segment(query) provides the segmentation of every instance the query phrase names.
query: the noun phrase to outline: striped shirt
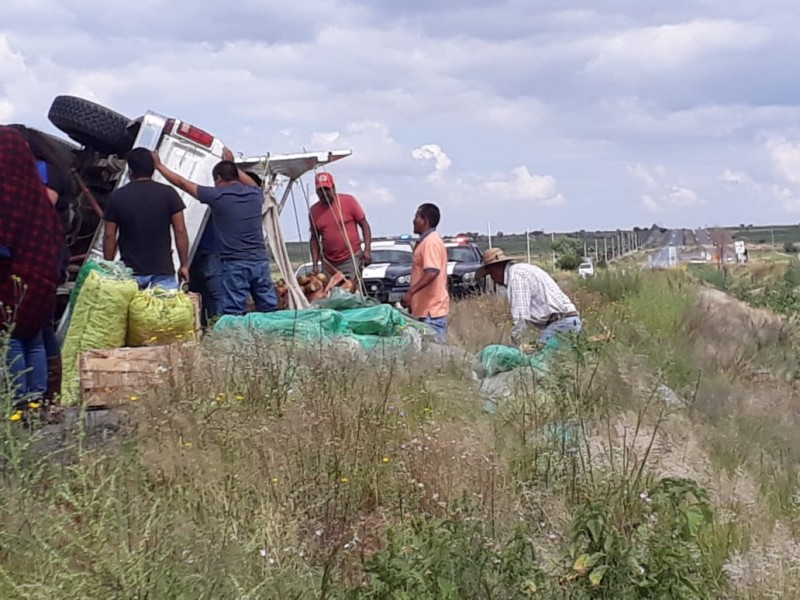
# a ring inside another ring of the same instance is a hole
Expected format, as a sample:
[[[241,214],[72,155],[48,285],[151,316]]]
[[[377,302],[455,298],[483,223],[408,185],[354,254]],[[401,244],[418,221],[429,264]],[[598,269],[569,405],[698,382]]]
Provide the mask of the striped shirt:
[[[511,310],[511,314],[514,325],[512,332],[512,339],[517,342],[527,328],[528,324],[532,324],[539,328],[544,328],[547,324],[552,315],[576,312],[576,307],[547,272],[535,265],[510,263],[506,268],[504,278]]]

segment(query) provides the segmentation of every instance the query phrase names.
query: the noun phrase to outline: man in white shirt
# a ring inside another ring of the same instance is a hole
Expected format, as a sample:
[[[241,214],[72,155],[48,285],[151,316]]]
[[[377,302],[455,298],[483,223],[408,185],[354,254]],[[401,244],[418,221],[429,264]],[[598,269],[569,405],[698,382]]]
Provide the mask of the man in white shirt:
[[[511,337],[515,345],[521,345],[530,324],[540,330],[539,343],[545,343],[556,334],[579,333],[582,326],[580,316],[574,304],[547,272],[535,265],[523,264],[516,264],[498,248],[491,248],[484,253],[481,270],[477,274],[478,279],[489,274],[495,283],[506,287],[510,306],[513,325]]]

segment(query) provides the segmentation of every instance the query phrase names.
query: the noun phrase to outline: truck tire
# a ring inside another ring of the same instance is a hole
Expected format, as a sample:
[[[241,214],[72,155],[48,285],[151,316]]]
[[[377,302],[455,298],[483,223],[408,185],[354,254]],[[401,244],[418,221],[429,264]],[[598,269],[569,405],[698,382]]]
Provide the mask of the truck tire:
[[[49,110],[48,117],[52,124],[65,133],[75,141],[87,147],[105,154],[115,154],[122,157],[130,150],[133,140],[128,128],[130,122],[129,118],[107,108],[82,98],[62,95],[55,98]]]

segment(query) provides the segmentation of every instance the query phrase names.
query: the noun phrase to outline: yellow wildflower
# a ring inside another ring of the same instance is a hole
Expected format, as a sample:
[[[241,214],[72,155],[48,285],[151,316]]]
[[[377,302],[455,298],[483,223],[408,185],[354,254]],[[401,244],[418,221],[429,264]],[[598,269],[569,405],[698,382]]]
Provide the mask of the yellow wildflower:
[[[382,459],[382,463],[385,464],[389,463],[390,462],[390,458],[388,457],[383,457]]]
[[[272,483],[274,484],[278,484],[279,482],[279,478],[277,477],[273,477],[271,480]]]
[[[36,401],[31,401],[33,402],[29,402],[29,408],[33,410],[37,410],[37,409],[41,408],[41,403]]]
[[[131,395],[130,397],[130,401],[133,402],[135,402],[139,400],[139,396],[137,395]]]
[[[347,477],[343,477],[340,479],[340,483],[344,484],[348,484],[350,481],[351,480]]]
[[[242,401],[246,398],[243,397],[245,396],[241,394],[237,394],[235,397],[236,400],[238,401]]]
[[[21,420],[23,416],[23,411],[20,410],[16,410],[9,418],[12,422],[16,422]]]

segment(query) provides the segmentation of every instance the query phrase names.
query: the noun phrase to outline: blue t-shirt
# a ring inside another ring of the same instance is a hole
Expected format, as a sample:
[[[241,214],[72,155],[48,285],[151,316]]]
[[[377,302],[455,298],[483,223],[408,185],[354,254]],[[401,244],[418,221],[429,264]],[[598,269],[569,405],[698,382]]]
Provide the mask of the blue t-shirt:
[[[262,224],[262,211],[263,195],[259,188],[245,185],[239,182],[235,182],[219,187],[198,186],[198,200],[212,208],[213,229],[220,258],[224,260],[250,260],[259,261],[268,260]]]

